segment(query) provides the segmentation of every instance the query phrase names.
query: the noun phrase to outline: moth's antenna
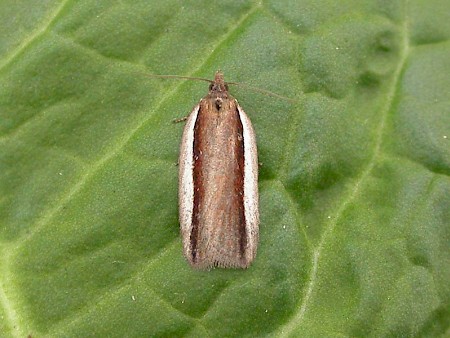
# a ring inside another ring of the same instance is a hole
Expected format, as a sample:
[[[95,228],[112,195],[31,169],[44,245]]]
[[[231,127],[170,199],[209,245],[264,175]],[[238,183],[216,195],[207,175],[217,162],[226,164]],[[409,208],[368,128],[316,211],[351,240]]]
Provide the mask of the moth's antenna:
[[[286,100],[292,103],[295,103],[299,101],[292,99],[288,97],[283,96],[270,91],[255,87],[248,85],[244,83],[232,82],[226,82],[226,84],[231,85],[235,85],[244,87],[250,89],[254,91],[260,92],[266,94],[270,96],[276,97],[280,99]]]
[[[204,81],[209,83],[213,83],[214,81],[209,79],[197,77],[184,76],[172,75],[164,75],[148,74],[140,73],[143,75],[148,77],[161,78],[167,78],[184,79],[195,80]]]
[[[254,91],[260,92],[265,94],[271,96],[288,101],[292,103],[294,103],[298,102],[298,101],[275,93],[270,91],[251,86],[244,83],[232,82],[224,82],[228,85],[232,85],[241,86],[250,89]],[[214,83],[214,81],[206,78],[194,77],[187,76],[171,75],[164,75],[152,74],[138,73],[140,74],[149,77],[156,78],[179,79],[183,79],[203,81],[210,83]]]

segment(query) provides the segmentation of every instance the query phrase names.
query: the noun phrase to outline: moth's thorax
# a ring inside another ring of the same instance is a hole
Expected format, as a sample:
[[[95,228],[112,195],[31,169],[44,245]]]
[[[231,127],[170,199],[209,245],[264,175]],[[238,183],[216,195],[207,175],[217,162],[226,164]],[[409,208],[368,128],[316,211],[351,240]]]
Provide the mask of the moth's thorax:
[[[200,105],[203,112],[207,114],[211,114],[224,117],[224,115],[233,114],[237,112],[237,108],[235,99],[229,95],[226,97],[216,96],[212,96],[208,94],[208,95],[201,100]]]

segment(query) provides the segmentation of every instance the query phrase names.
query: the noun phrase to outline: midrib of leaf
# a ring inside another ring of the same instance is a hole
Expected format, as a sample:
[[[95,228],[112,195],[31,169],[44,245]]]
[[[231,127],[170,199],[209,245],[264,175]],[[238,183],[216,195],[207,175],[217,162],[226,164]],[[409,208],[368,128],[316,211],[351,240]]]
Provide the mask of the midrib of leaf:
[[[379,125],[377,130],[375,146],[372,156],[367,166],[362,172],[348,196],[341,205],[325,230],[317,247],[313,252],[311,266],[310,276],[303,295],[301,304],[298,311],[294,313],[290,320],[278,329],[281,337],[289,337],[301,324],[307,311],[313,295],[318,273],[321,253],[347,206],[355,199],[364,183],[377,162],[377,159],[380,153],[387,116],[393,105],[395,95],[401,76],[403,69],[409,54],[408,23],[407,9],[408,1],[406,0],[404,4],[404,19],[402,27],[402,40],[399,61],[392,78],[392,83],[388,90],[386,102],[381,111],[381,116]]]
[[[10,258],[11,249],[9,245],[2,243],[1,257],[0,274],[2,277],[0,284],[0,304],[4,311],[6,318],[2,318],[9,326],[11,335],[18,338],[21,337],[25,337],[26,335],[21,328],[16,310],[14,305],[8,297],[5,286],[8,282],[7,278],[4,277],[10,275],[8,269]]]
[[[99,160],[90,167],[59,201],[52,209],[42,215],[38,221],[32,226],[26,236],[15,242],[14,248],[8,248],[8,255],[2,255],[0,269],[2,272],[0,279],[0,304],[7,315],[6,319],[12,331],[14,337],[22,337],[26,336],[24,329],[20,324],[17,307],[12,300],[11,293],[9,290],[13,289],[13,283],[8,278],[11,274],[9,268],[11,260],[17,250],[23,245],[43,226],[49,223],[53,217],[79,193],[85,184],[107,163],[119,154],[132,138],[151,118],[154,114],[148,114],[146,117],[138,121],[134,127],[130,129],[128,133],[116,143],[116,145]],[[212,49],[214,51],[230,38],[234,32],[242,26],[256,10],[260,8],[261,4],[257,3],[246,12],[228,32],[222,35]],[[62,3],[60,7],[54,13],[48,21],[48,23],[39,29],[7,59],[12,60],[35,39],[46,31],[58,16],[66,3]],[[166,92],[160,99],[152,111],[157,111],[169,98],[174,96],[183,83],[182,81],[171,90]],[[214,54],[212,51],[191,73],[191,76],[203,68]],[[0,66],[0,71],[7,64],[7,62]],[[95,305],[96,301],[94,299],[91,305]]]
[[[41,26],[35,29],[27,38],[23,40],[21,44],[16,48],[8,55],[3,58],[3,62],[0,63],[0,72],[6,67],[19,55],[34,41],[46,32],[59,16],[62,11],[68,2],[67,0],[61,2],[57,8],[51,13],[48,16]]]

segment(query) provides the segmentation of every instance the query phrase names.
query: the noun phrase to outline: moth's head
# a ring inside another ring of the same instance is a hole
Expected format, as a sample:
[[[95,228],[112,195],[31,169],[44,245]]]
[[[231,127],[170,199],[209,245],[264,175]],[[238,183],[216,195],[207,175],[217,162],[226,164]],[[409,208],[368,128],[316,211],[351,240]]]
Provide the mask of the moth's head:
[[[217,71],[214,78],[214,81],[210,84],[209,89],[211,91],[217,93],[222,93],[226,94],[228,91],[228,86],[226,82],[225,84],[223,73],[219,71]]]

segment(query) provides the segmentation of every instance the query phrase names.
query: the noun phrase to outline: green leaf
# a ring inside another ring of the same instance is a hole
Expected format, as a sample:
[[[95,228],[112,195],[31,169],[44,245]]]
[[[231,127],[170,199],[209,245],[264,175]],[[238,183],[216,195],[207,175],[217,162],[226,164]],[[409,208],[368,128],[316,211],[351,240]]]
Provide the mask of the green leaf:
[[[446,1],[298,1],[294,0],[240,1],[12,1],[1,1],[0,5],[0,337],[141,337],[146,336],[231,337],[252,336],[303,337],[444,337],[450,333],[450,3]],[[145,73],[210,77],[220,68],[228,81],[242,82],[296,99],[295,104],[240,87],[230,88],[253,122],[259,140],[261,236],[256,260],[248,270],[193,271],[183,257],[177,217],[177,154],[183,126],[170,121],[186,115],[207,91],[205,82],[148,78]]]

